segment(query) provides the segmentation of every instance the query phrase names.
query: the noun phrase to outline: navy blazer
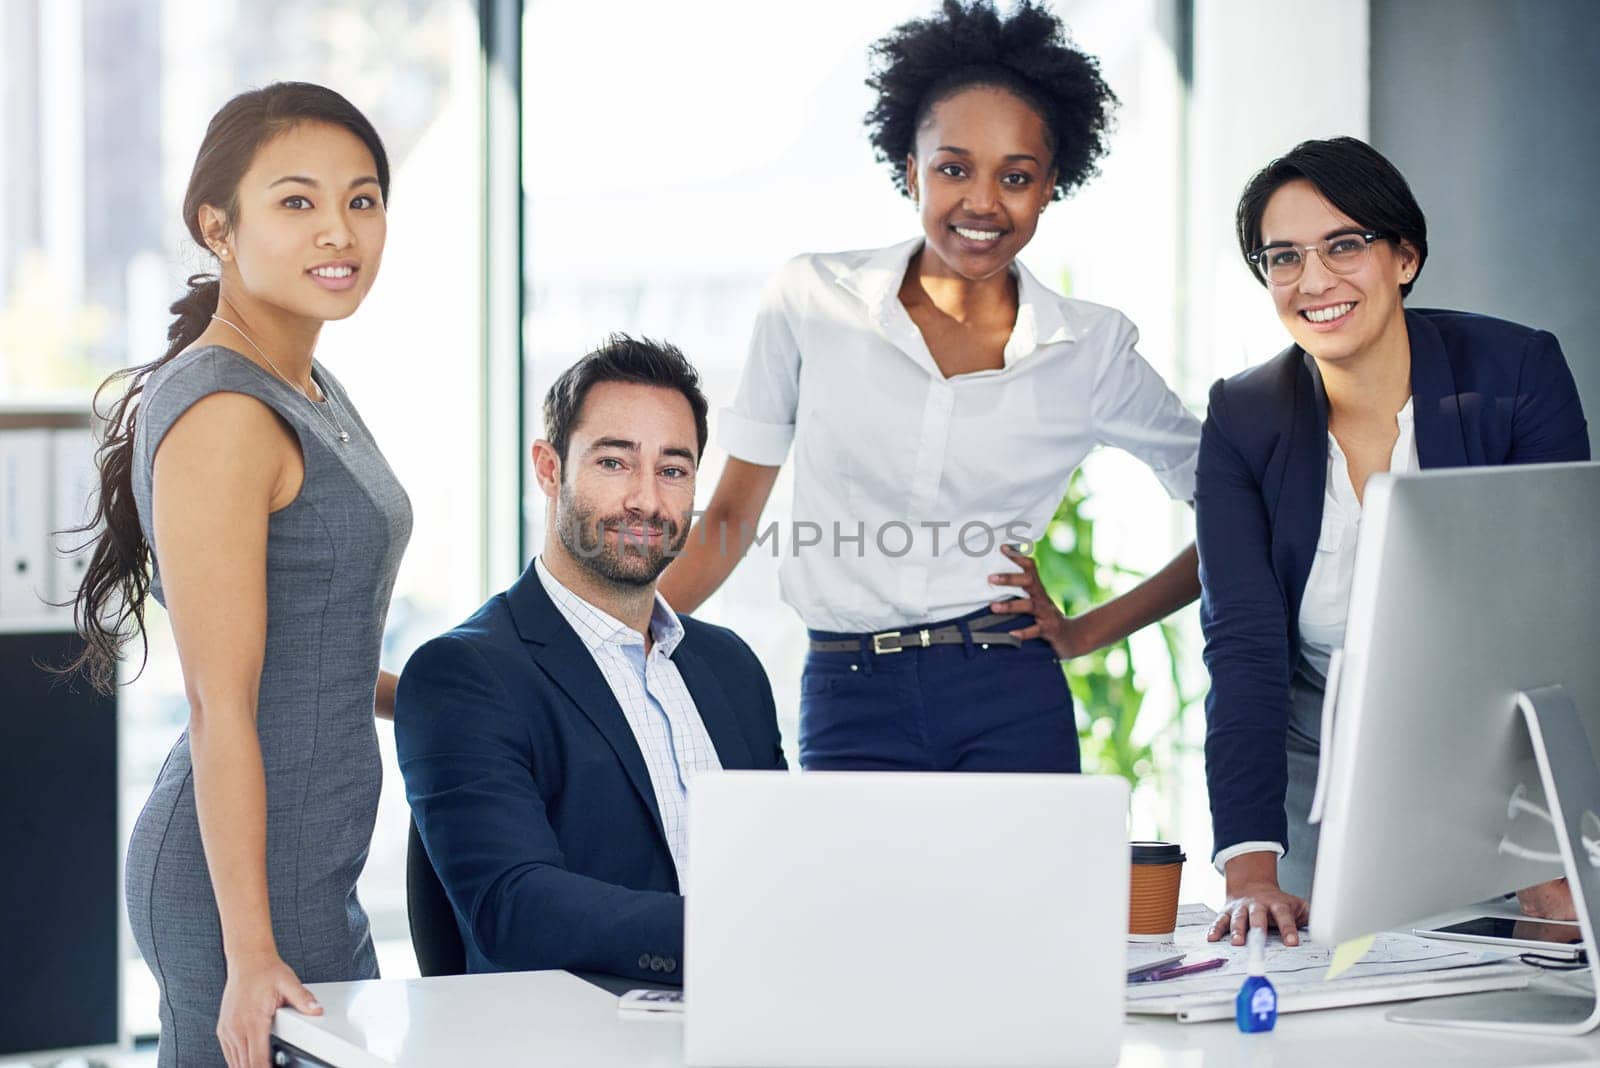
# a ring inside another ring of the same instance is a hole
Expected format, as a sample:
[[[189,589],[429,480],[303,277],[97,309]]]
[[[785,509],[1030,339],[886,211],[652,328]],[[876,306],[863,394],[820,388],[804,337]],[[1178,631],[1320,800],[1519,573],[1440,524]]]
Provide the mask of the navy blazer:
[[[1216,852],[1246,840],[1288,843],[1285,810],[1289,684],[1299,653],[1298,616],[1320,533],[1328,458],[1328,402],[1315,361],[1296,345],[1272,359],[1214,385],[1200,444],[1195,499],[1202,591],[1201,617],[1210,683],[1205,754]],[[1461,312],[1407,309],[1415,441],[1422,469],[1587,460],[1590,453],[1587,428],[1574,382],[1555,336],[1513,323]]]
[[[394,717],[399,763],[418,830],[456,915],[470,972],[549,969],[594,971],[653,981],[679,981],[683,946],[684,902],[643,755],[612,691],[584,644],[551,600],[531,565],[507,591],[492,598],[462,625],[422,646],[407,663],[399,681]],[[680,616],[685,633],[672,656],[725,769],[785,769],[771,688],[757,657],[732,631]]]

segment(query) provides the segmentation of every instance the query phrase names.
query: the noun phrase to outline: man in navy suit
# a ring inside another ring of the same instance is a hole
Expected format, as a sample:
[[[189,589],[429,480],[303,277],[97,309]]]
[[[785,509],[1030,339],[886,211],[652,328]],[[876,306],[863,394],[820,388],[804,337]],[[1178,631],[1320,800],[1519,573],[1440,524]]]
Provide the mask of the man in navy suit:
[[[770,685],[754,653],[731,631],[677,615],[656,592],[656,579],[689,534],[697,465],[707,440],[706,403],[695,372],[677,348],[618,335],[570,368],[552,387],[545,401],[546,437],[532,446],[536,476],[548,499],[544,550],[507,591],[492,598],[462,625],[418,649],[401,674],[394,715],[399,762],[420,835],[456,916],[470,972],[561,968],[672,982],[681,977],[687,844],[687,783],[696,775],[727,768],[785,769]]]

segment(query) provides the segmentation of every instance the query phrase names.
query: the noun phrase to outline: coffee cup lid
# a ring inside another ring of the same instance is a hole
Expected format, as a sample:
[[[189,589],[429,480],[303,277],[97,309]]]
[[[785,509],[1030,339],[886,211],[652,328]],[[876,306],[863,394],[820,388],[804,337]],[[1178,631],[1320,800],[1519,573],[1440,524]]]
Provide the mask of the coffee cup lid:
[[[1136,841],[1131,843],[1132,863],[1137,864],[1159,865],[1184,862],[1186,857],[1179,844],[1154,841]]]

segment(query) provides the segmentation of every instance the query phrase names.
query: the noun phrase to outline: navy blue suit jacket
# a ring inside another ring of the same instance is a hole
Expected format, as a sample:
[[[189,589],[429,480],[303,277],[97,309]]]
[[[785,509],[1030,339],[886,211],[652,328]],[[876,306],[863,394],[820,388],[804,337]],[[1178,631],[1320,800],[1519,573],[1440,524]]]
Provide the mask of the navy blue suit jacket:
[[[591,654],[550,599],[531,565],[507,591],[492,598],[465,623],[422,646],[404,667],[396,697],[395,726],[400,768],[420,835],[454,909],[471,972],[548,969],[595,971],[655,981],[680,979],[681,971],[652,970],[652,960],[680,962],[683,948],[683,900],[646,765],[623,712]],[[682,616],[684,636],[672,655],[725,769],[784,769],[771,686],[756,656],[733,632]]]
[[[1201,616],[1211,688],[1207,697],[1206,767],[1216,851],[1244,841],[1288,842],[1284,804],[1287,781],[1286,735],[1290,679],[1298,657],[1298,616],[1320,533],[1328,458],[1328,401],[1314,360],[1296,345],[1274,358],[1214,385],[1200,444],[1195,499],[1202,588]],[[1422,469],[1587,460],[1590,452],[1585,419],[1574,382],[1558,343],[1550,333],[1483,316],[1441,310],[1407,310],[1415,441]]]

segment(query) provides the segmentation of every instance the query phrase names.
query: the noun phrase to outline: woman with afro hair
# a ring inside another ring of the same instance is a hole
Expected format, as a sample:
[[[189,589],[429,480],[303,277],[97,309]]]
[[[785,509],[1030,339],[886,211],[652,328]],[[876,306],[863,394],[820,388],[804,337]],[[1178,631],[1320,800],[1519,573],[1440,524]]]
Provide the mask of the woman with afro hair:
[[[1136,590],[1084,614],[1064,619],[1039,583],[1034,563],[1023,551],[1047,526],[1075,468],[1096,444],[1122,447],[1148,463],[1174,499],[1191,499],[1200,424],[1135,350],[1136,328],[1114,309],[1060,297],[1015,261],[1050,203],[1071,193],[1096,171],[1115,99],[1093,59],[1072,47],[1061,22],[1041,5],[1024,0],[1004,15],[988,0],[947,0],[938,14],[901,25],[873,48],[876,104],[865,119],[877,155],[919,212],[922,233],[888,249],[799,256],[784,267],[765,294],[736,402],[720,415],[720,439],[730,456],[707,511],[659,587],[674,607],[690,612],[720,585],[755,538],[760,516],[792,444],[795,454],[792,547],[784,546],[781,591],[809,627],[810,647],[801,682],[800,759],[805,768],[1075,772],[1081,766],[1071,699],[1059,661],[1116,641],[1198,597],[1197,562],[1192,546]],[[1012,587],[1020,596],[997,600],[997,587]]]

